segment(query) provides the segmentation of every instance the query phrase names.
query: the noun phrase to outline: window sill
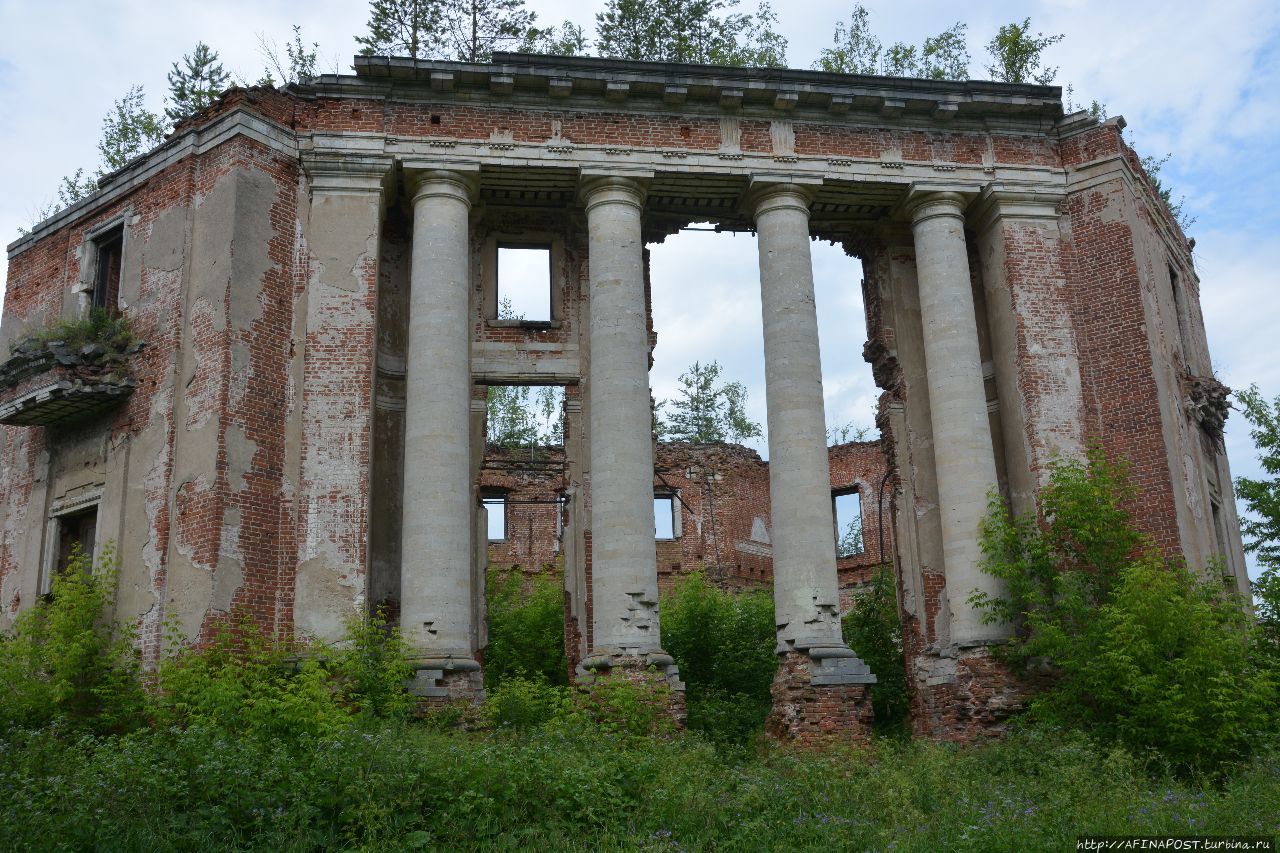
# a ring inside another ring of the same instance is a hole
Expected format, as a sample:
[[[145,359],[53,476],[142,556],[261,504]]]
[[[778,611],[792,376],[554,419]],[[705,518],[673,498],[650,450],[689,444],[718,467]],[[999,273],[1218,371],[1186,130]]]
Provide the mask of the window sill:
[[[512,328],[525,329],[530,331],[560,329],[564,321],[557,320],[539,321],[496,319],[487,319],[485,322],[488,327],[497,329]]]

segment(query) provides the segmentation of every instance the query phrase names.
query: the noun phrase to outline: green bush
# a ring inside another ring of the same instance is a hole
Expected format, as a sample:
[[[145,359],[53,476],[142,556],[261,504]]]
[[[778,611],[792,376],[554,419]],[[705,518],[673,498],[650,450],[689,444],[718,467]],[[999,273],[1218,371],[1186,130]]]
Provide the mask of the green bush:
[[[675,733],[675,721],[670,714],[671,690],[660,678],[655,677],[648,683],[635,683],[622,674],[605,673],[597,675],[590,683],[579,688],[574,697],[572,718],[577,727],[629,737],[645,737],[659,735],[671,735]]]
[[[143,850],[815,850],[977,851],[1071,849],[1078,834],[1195,835],[1280,833],[1280,757],[1266,752],[1217,783],[1174,776],[1121,750],[1097,746],[1082,735],[1028,730],[979,747],[959,750],[927,742],[878,741],[865,750],[795,751],[771,747],[754,756],[718,752],[695,738],[629,738],[561,725],[490,735],[429,733],[415,727],[377,724],[366,729],[350,728],[300,749],[265,738],[246,738],[208,728],[143,730],[117,737],[56,738],[45,732],[16,732],[0,742],[0,849]]]
[[[731,593],[716,588],[699,572],[682,579],[661,601],[662,646],[675,659],[685,685],[689,728],[723,744],[744,744],[760,732],[770,707],[770,687],[778,665],[772,595],[762,591]]]
[[[533,729],[569,715],[572,705],[571,694],[567,688],[550,685],[544,680],[535,680],[514,676],[509,676],[487,691],[483,715],[492,727],[522,730]]]
[[[171,640],[172,651],[159,667],[154,705],[161,723],[222,730],[248,736],[265,736],[285,742],[330,736],[352,724],[353,718],[403,720],[413,711],[413,701],[403,687],[411,672],[400,636],[379,617],[350,620],[347,635],[338,652],[320,645],[306,647],[269,637],[247,617],[222,627],[210,644],[197,648]]]
[[[870,688],[874,712],[874,730],[885,734],[904,735],[909,732],[910,697],[907,685],[899,608],[897,604],[894,578],[888,566],[881,566],[872,577],[870,584],[855,597],[851,610],[842,620],[842,633],[845,641],[869,666],[878,679]]]
[[[210,644],[199,648],[171,642],[172,651],[160,666],[157,680],[159,689],[155,704],[160,722],[182,726],[223,730],[242,736],[263,736],[291,742],[301,735],[317,737],[333,734],[347,723],[350,715],[341,700],[340,691],[318,657],[300,655],[301,648],[269,637],[248,618],[241,618],[230,625],[222,626]]]
[[[486,687],[493,687],[510,677],[541,680],[552,685],[568,685],[568,666],[564,646],[564,594],[559,573],[550,567],[528,579],[528,591],[522,589],[522,572],[491,567],[487,575],[488,643],[484,655],[484,674]]]
[[[1015,624],[1018,632],[1002,652],[1025,673],[1051,675],[1049,687],[1033,696],[1028,710],[1038,720],[1081,728],[1136,750],[1155,748],[1180,768],[1210,768],[1247,754],[1273,722],[1276,687],[1273,675],[1255,664],[1250,645],[1252,633],[1241,602],[1216,584],[1195,578],[1183,565],[1164,559],[1136,529],[1124,507],[1134,496],[1122,469],[1109,463],[1095,446],[1085,462],[1056,462],[1042,494],[1043,525],[1033,518],[1013,518],[995,494],[983,529],[984,569],[1005,582],[1008,591],[1001,599],[975,595],[973,601],[988,610],[987,618]]]
[[[83,317],[58,322],[33,334],[32,340],[42,343],[61,341],[73,350],[91,344],[101,344],[110,351],[121,352],[138,340],[127,317],[122,314],[113,315],[101,307],[94,307]]]
[[[139,663],[129,630],[109,623],[107,615],[113,600],[118,568],[112,547],[107,544],[96,568],[77,546],[66,570],[53,579],[51,597],[38,601],[19,615],[11,631],[0,638],[0,730],[11,726],[39,727],[55,722],[70,729],[104,732],[128,729],[143,724],[144,693],[141,686]]]
[[[398,627],[390,626],[380,610],[370,617],[348,619],[346,636],[332,662],[333,675],[341,686],[341,694],[346,705],[365,717],[392,719],[405,719],[414,711],[414,700],[404,687],[414,673],[408,661],[409,652]]]

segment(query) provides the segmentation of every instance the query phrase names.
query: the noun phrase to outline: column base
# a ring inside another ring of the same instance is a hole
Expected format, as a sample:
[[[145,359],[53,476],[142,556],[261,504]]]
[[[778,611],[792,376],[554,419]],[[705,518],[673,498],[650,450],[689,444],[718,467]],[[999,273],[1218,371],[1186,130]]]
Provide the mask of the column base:
[[[461,701],[474,702],[482,701],[485,697],[481,667],[477,661],[467,658],[418,659],[412,663],[415,668],[414,676],[405,684],[408,692],[417,697],[420,708],[429,708]]]
[[[607,719],[611,711],[606,692],[610,685],[621,683],[634,685],[652,698],[661,718],[669,720],[676,729],[684,729],[687,722],[685,699],[685,685],[679,678],[678,669],[670,656],[661,651],[642,654],[623,654],[593,651],[575,669],[575,682],[591,699],[598,712]]]
[[[766,721],[766,733],[775,740],[806,746],[813,746],[835,742],[862,744],[868,743],[873,714],[870,686],[876,679],[867,666],[846,647],[811,648],[808,654],[790,650],[780,654],[779,666],[771,687],[772,709]]]
[[[1023,709],[1032,686],[1017,676],[1007,665],[993,656],[988,645],[958,649],[953,656],[931,654],[918,656],[913,663],[914,677],[911,713],[913,733],[917,736],[947,742],[966,743],[1003,734],[1010,718]]]

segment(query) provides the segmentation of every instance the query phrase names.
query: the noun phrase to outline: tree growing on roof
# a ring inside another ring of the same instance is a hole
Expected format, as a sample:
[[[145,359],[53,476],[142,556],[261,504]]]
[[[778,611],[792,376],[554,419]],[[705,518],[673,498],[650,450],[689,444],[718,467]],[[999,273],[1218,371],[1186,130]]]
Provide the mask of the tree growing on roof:
[[[624,59],[762,67],[783,67],[786,63],[787,40],[775,31],[777,17],[767,2],[762,2],[754,15],[735,11],[739,0],[610,0],[605,11],[596,14],[597,34],[596,48],[600,56]]]
[[[192,53],[183,56],[181,62],[174,62],[167,76],[170,88],[165,114],[175,124],[205,109],[225,90],[231,79],[219,61],[219,55],[203,42],[198,42]]]

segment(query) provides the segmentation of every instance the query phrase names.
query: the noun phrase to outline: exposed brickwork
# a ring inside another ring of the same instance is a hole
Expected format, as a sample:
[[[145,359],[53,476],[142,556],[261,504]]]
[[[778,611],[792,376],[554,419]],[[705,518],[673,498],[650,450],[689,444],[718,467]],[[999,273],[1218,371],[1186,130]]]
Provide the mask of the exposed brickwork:
[[[917,736],[964,743],[1003,733],[1010,717],[1022,709],[1033,686],[1019,679],[985,647],[967,651],[958,658],[933,662],[939,672],[916,672],[911,711],[913,730]],[[954,672],[940,672],[946,668],[938,663],[954,667]],[[928,679],[939,683],[920,683]]]
[[[809,657],[790,651],[782,656],[771,687],[772,709],[766,721],[766,731],[773,739],[814,747],[835,742],[864,744],[869,741],[873,713],[869,685],[863,684],[831,685],[813,685]]]
[[[676,728],[683,729],[687,722],[687,712],[683,688],[673,689],[666,674],[642,658],[632,657],[614,657],[607,668],[603,667],[594,670],[589,680],[577,682],[598,712],[608,716],[610,709],[617,706],[609,700],[608,685],[620,682],[632,685],[648,696],[658,711],[669,718]]]
[[[980,191],[1003,165],[1070,189],[1053,219],[1006,222],[997,242],[1017,324],[1012,365],[1000,363],[986,319],[978,318],[982,351],[1004,378],[1015,373],[1016,400],[988,398],[994,409],[1017,406],[1024,432],[1029,459],[1003,448],[1000,463],[1034,479],[1054,446],[1053,426],[1071,389],[1053,359],[1070,359],[1079,367],[1081,401],[1064,419],[1131,467],[1137,521],[1168,554],[1183,553],[1207,525],[1188,494],[1200,485],[1170,459],[1202,459],[1200,435],[1180,400],[1184,376],[1211,374],[1195,272],[1182,234],[1116,124],[1047,126],[1007,113],[996,132],[964,116],[931,126],[917,106],[903,122],[859,108],[855,122],[805,106],[762,119],[758,102],[743,113],[663,106],[640,99],[579,109],[569,101],[464,97],[399,78],[367,97],[341,97],[339,88],[235,89],[177,129],[175,144],[202,146],[134,185],[141,166],[109,180],[107,191],[14,250],[4,308],[5,337],[77,314],[92,228],[118,219],[126,229],[121,306],[148,347],[135,358],[138,389],[119,409],[75,430],[0,427],[0,627],[33,599],[50,507],[65,494],[90,485],[104,487],[103,514],[122,538],[120,616],[138,623],[146,660],[156,660],[165,617],[178,617],[192,640],[206,638],[237,609],[280,636],[294,633],[299,585],[313,563],[331,567],[339,614],[356,611],[375,572],[398,574],[400,509],[385,469],[403,460],[377,458],[380,439],[393,443],[396,404],[403,401],[410,230],[401,167],[476,142],[497,153],[525,143],[544,147],[539,176],[557,187],[544,198],[503,199],[510,186],[478,195],[472,211],[474,404],[492,381],[566,384],[566,449],[545,450],[541,467],[519,466],[496,450],[477,460],[479,487],[508,495],[507,536],[487,548],[490,562],[533,571],[576,554],[566,585],[586,599],[566,603],[566,638],[572,666],[592,642],[590,498],[582,428],[589,316],[587,236],[576,183],[575,146],[599,146],[609,158],[658,149],[666,167],[654,184],[673,197],[716,183],[695,213],[740,223],[729,188],[746,182],[742,155],[786,172],[797,157],[843,169],[871,160],[877,177],[866,207],[889,211],[887,194],[915,179],[902,170],[933,166]],[[1000,729],[1025,692],[986,651],[949,648],[946,577],[941,561],[905,547],[896,533],[937,515],[936,496],[917,491],[910,507],[898,501],[932,453],[927,418],[892,433],[888,411],[910,411],[928,391],[917,377],[904,379],[893,269],[915,265],[903,223],[872,222],[837,200],[814,209],[813,230],[866,260],[867,358],[883,394],[879,422],[884,440],[831,448],[831,490],[856,489],[861,496],[864,551],[838,560],[843,607],[873,567],[894,558],[903,613],[917,732],[960,741]],[[677,494],[678,536],[655,543],[661,589],[695,569],[730,589],[768,586],[771,580],[768,466],[752,450],[726,445],[659,445],[654,492]],[[400,165],[389,175],[383,231],[350,270],[351,289],[321,287],[312,230],[315,200],[296,151],[343,134]],[[814,688],[803,658],[786,657],[775,685],[775,735],[802,742],[863,736],[871,711],[865,687]],[[539,326],[498,321],[492,315],[493,244],[558,239],[555,318]],[[651,238],[669,232],[696,215],[651,198],[644,228]],[[1171,267],[1184,285],[1186,337],[1163,309]],[[240,111],[254,116],[253,133],[204,134]],[[725,174],[681,173],[680,162],[724,160]],[[971,233],[970,260],[981,315],[983,272]],[[474,677],[450,674],[457,694],[474,697]],[[378,588],[394,615],[399,578]],[[481,180],[517,165],[489,160]],[[854,184],[836,172],[823,190]],[[645,319],[651,349],[657,341],[651,310]]]

